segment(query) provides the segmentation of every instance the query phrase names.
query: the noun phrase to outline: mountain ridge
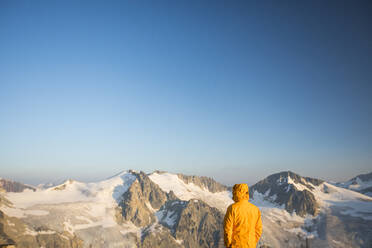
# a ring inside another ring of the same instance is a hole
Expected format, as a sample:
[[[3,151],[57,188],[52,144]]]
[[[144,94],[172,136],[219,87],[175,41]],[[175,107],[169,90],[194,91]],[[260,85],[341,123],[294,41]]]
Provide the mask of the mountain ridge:
[[[345,182],[339,182],[334,184],[334,185],[355,191],[372,197],[372,172],[368,173],[362,174],[356,176]]]
[[[227,206],[233,203],[230,189],[210,178],[193,176],[156,171],[149,173],[127,170],[99,182],[87,183],[70,180],[51,188],[20,192],[4,192],[0,194],[0,211],[4,212],[4,218],[0,221],[3,225],[5,234],[21,247],[29,245],[51,247],[53,242],[61,247],[170,247],[223,247],[222,222]],[[372,198],[353,191],[335,186],[317,178],[304,177],[290,171],[271,174],[250,187],[251,202],[260,208],[264,224],[264,231],[258,247],[305,247],[307,241],[314,247],[332,247],[342,236],[344,245],[338,247],[368,247],[371,243],[369,227],[372,223]],[[332,226],[332,231],[326,228]]]

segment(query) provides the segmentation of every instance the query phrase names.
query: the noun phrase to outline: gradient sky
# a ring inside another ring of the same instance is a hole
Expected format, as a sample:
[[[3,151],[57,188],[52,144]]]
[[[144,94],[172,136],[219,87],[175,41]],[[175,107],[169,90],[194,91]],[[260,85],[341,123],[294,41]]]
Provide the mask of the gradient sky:
[[[151,172],[156,169],[190,174],[211,176],[223,183],[247,182],[251,184],[271,174],[284,170],[291,170],[302,175],[337,181],[348,179],[358,174],[372,171],[372,1],[141,1],[26,1],[2,0],[0,4],[0,177],[33,184],[70,178],[87,181],[104,179],[122,170],[131,169]]]

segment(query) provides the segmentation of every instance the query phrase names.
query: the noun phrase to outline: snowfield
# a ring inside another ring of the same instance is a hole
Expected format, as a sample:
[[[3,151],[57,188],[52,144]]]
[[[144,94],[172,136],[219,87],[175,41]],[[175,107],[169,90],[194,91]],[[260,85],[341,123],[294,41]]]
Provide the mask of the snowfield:
[[[365,190],[369,188],[370,190],[372,187],[372,179],[366,180],[361,180],[361,178],[357,177],[352,179],[348,181],[340,183],[334,183],[334,185],[348,189],[355,191],[361,191]],[[366,192],[363,192],[364,194],[369,196],[372,197],[372,192],[367,190]],[[359,175],[362,176],[364,175]]]
[[[95,227],[100,227],[105,228],[118,226],[115,217],[115,209],[123,194],[127,191],[131,184],[135,181],[136,177],[129,172],[124,172],[107,180],[95,183],[85,183],[69,180],[62,184],[48,189],[34,191],[30,190],[26,190],[20,193],[7,193],[6,198],[12,202],[13,206],[2,206],[1,209],[8,216],[20,218],[26,218],[31,221],[44,221],[53,229],[60,231],[65,231],[72,234],[79,230]]]
[[[192,199],[196,199],[201,200],[205,202],[209,205],[215,207],[221,211],[225,212],[228,206],[233,203],[232,199],[231,192],[227,191],[212,193],[208,189],[202,188],[192,183],[187,184],[182,180],[175,174],[167,173],[152,173],[149,177],[152,181],[158,185],[164,191],[168,193],[172,190],[177,197],[182,200],[187,201]]]

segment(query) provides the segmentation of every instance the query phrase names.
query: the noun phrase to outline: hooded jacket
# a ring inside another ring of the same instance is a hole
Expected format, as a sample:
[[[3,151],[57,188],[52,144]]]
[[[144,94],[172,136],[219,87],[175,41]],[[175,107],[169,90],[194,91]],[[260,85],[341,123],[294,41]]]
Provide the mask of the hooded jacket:
[[[262,227],[261,214],[259,209],[254,205],[248,202],[249,198],[249,192],[247,184],[236,184],[233,188],[233,197],[234,203],[228,207],[224,220],[224,238],[225,246],[230,248],[255,248],[259,240],[262,233]]]

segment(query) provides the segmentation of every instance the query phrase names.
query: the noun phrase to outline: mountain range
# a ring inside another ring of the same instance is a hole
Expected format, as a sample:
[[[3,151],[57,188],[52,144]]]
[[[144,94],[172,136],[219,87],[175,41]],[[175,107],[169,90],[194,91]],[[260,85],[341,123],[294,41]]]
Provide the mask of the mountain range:
[[[0,183],[2,190],[0,194],[0,247],[7,245],[15,245],[19,247],[148,247],[184,247],[188,248],[205,247],[223,247],[223,218],[227,207],[233,202],[231,198],[231,188],[221,184],[208,177],[190,176],[158,171],[149,174],[128,170],[100,182],[87,183],[69,180],[57,185],[34,187],[2,179]],[[262,248],[275,247],[372,247],[372,198],[368,189],[372,174],[361,175],[342,183],[331,183],[315,178],[304,177],[289,171],[285,171],[268,176],[250,187],[250,201],[261,209],[263,224],[263,233],[258,246]]]
[[[341,187],[356,191],[367,195],[372,197],[372,172],[367,174],[362,174],[355,177],[345,182],[337,183],[334,185]]]

